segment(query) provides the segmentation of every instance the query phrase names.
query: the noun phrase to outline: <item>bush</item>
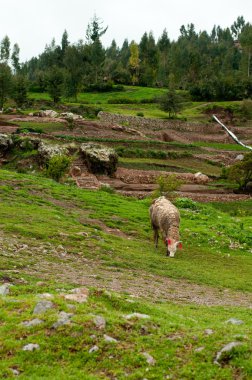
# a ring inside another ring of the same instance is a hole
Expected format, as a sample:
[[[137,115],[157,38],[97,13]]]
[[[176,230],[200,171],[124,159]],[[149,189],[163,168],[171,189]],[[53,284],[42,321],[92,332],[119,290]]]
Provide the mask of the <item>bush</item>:
[[[243,100],[243,101],[241,105],[241,112],[242,116],[246,117],[248,119],[252,119],[252,100],[250,99],[247,99]]]
[[[233,181],[238,184],[239,191],[240,190],[245,191],[246,189],[247,184],[252,181],[252,153],[248,153],[244,158],[243,160],[236,163],[229,168],[228,169],[227,176],[229,180]]]
[[[190,209],[193,210],[197,210],[198,208],[197,203],[192,200],[188,198],[177,198],[176,201],[176,206],[180,208]]]
[[[46,175],[51,178],[58,182],[64,175],[69,168],[71,162],[70,158],[64,155],[57,155],[52,157],[49,161],[47,165],[46,171]]]
[[[155,190],[152,195],[155,199],[156,198],[163,195],[171,199],[175,198],[175,191],[182,185],[183,181],[178,179],[176,175],[171,174],[173,175],[168,175],[164,176],[162,175],[157,178],[156,183],[160,186]]]
[[[129,99],[131,98],[121,97],[123,98],[110,99],[106,102],[109,104],[134,104],[138,102],[135,100]]]
[[[144,117],[144,113],[142,112],[137,112],[137,114],[136,115],[140,117]]]

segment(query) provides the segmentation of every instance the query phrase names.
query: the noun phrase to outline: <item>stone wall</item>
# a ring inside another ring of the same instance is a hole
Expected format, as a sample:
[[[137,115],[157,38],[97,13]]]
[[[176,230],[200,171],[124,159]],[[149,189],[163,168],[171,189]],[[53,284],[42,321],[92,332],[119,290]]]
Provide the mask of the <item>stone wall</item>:
[[[209,129],[209,126],[206,126],[199,123],[192,123],[184,121],[176,120],[172,120],[152,119],[143,117],[126,115],[107,113],[108,112],[99,111],[98,118],[102,121],[111,124],[121,124],[125,126],[136,128],[142,127],[145,128],[151,128],[152,130],[173,129],[177,131],[184,131],[203,132],[207,129]],[[219,127],[211,123],[211,131],[216,133],[220,131]]]

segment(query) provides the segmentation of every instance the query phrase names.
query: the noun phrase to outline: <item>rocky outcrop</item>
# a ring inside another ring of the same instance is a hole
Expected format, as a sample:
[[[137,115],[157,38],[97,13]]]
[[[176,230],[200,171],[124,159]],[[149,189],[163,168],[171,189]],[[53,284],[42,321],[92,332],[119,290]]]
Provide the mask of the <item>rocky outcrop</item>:
[[[113,176],[117,169],[118,157],[115,151],[112,149],[101,145],[89,143],[85,143],[80,146],[80,152],[83,159],[88,169],[91,173],[98,174],[106,174],[110,176]]]
[[[0,134],[0,156],[3,156],[13,145],[13,141],[12,141],[11,137],[6,134]]]
[[[64,155],[68,153],[67,147],[65,146],[55,145],[45,144],[45,143],[41,141],[38,147],[38,152],[40,156],[42,161],[45,162],[49,161],[52,157],[59,155]]]

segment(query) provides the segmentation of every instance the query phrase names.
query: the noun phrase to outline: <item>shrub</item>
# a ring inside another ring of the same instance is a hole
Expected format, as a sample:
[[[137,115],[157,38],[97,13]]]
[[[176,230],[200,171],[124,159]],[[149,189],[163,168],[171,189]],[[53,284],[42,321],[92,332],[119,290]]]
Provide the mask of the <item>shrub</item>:
[[[46,171],[46,175],[51,178],[58,182],[63,176],[69,168],[71,162],[70,158],[64,155],[57,155],[52,157],[49,161],[47,165]]]
[[[114,188],[113,188],[108,184],[102,184],[102,185],[99,190],[110,194],[114,194],[115,192]]]
[[[132,104],[137,103],[136,101],[129,98],[123,97],[122,98],[110,99],[106,102],[109,104]]]
[[[180,208],[190,209],[193,210],[197,210],[198,208],[197,203],[192,200],[188,198],[177,198],[176,201],[176,206]]]
[[[236,182],[238,184],[239,190],[243,190],[242,191],[246,190],[246,187],[249,182],[252,181],[252,153],[250,153],[245,156],[243,160],[238,162],[233,165],[228,169],[228,173],[227,175],[229,180]]]
[[[137,112],[137,114],[136,115],[140,117],[144,117],[144,113],[142,112]]]
[[[250,99],[247,99],[243,100],[243,101],[241,105],[241,112],[242,116],[246,117],[248,119],[252,119],[252,100]]]
[[[171,199],[175,198],[175,191],[182,185],[183,181],[177,178],[176,175],[172,174],[173,175],[165,175],[167,176],[162,175],[157,178],[156,182],[158,185],[158,189],[155,190],[152,195],[155,199],[156,198],[163,195],[166,196]]]

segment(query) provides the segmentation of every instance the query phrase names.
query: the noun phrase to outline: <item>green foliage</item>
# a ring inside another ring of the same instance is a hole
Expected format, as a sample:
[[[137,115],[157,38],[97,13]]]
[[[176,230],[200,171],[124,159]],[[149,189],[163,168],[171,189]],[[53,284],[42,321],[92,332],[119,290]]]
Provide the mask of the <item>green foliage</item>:
[[[144,117],[144,113],[142,112],[137,112],[136,116],[137,115],[139,117]]]
[[[6,100],[11,93],[12,87],[12,76],[10,67],[5,63],[1,63],[0,61],[0,109],[2,109]]]
[[[229,180],[236,182],[238,185],[240,190],[246,190],[246,187],[248,183],[252,181],[252,153],[247,153],[249,154],[246,154],[243,160],[238,162],[231,166],[228,170],[227,176]]]
[[[27,93],[28,85],[27,81],[25,77],[21,75],[16,75],[13,79],[13,90],[12,97],[16,103],[18,107],[21,107],[27,103]]]
[[[187,151],[183,152],[169,151],[165,152],[164,150],[144,149],[138,148],[127,148],[122,146],[118,146],[115,150],[120,157],[129,157],[146,158],[167,159],[165,158],[172,159],[176,159],[180,158],[191,157],[193,154]]]
[[[199,208],[199,204],[196,202],[188,198],[177,198],[176,201],[176,206],[179,208],[189,209],[194,210],[198,210]]]
[[[170,118],[175,117],[178,112],[182,109],[181,99],[180,99],[179,95],[177,95],[176,91],[172,89],[171,89],[159,99],[159,105],[161,110],[168,113],[169,117]]]
[[[246,118],[251,120],[252,118],[252,100],[250,99],[245,99],[242,101],[241,108],[241,114]]]
[[[177,179],[176,175],[162,175],[157,178],[156,182],[158,185],[158,189],[156,189],[152,194],[152,198],[156,198],[163,195],[167,197],[167,198],[174,199],[176,190],[178,190],[181,185],[182,185],[183,181],[178,179]]]
[[[61,68],[60,70],[57,66],[53,66],[48,72],[47,77],[47,89],[49,94],[53,100],[54,103],[58,103],[61,97],[63,86],[62,88],[64,77],[63,79],[63,74]]]
[[[69,168],[71,162],[70,158],[64,155],[57,155],[52,157],[49,161],[47,165],[46,171],[46,175],[51,178],[58,182],[62,178]]]

